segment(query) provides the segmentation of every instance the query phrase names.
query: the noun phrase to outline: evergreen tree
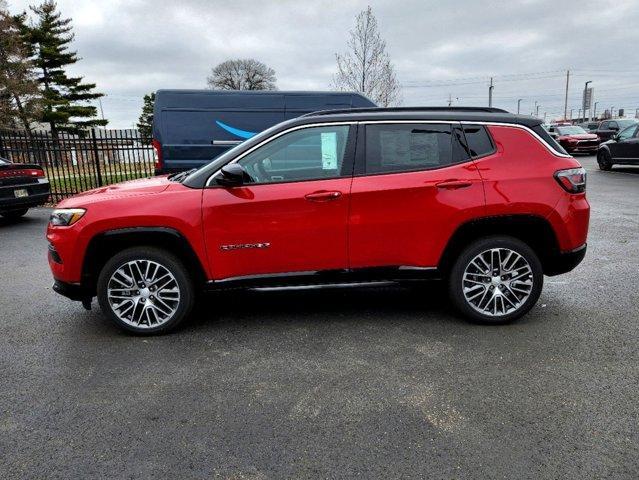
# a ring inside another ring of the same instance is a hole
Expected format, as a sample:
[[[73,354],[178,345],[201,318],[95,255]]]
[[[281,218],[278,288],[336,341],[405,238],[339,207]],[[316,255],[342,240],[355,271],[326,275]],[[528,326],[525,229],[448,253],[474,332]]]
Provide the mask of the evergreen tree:
[[[147,139],[150,143],[152,136],[153,112],[154,108],[155,96],[155,92],[144,95],[142,111],[137,124],[137,128],[142,138]]]
[[[79,60],[76,53],[68,49],[74,38],[70,19],[62,19],[55,2],[48,0],[40,5],[30,7],[36,18],[30,25],[26,24],[26,14],[16,17],[21,21],[24,38],[30,46],[44,98],[42,121],[49,123],[54,136],[60,131],[76,132],[84,128],[107,125],[108,121],[97,118],[97,108],[86,103],[104,95],[93,91],[97,85],[82,82],[83,77],[68,77],[64,68],[75,63]]]
[[[11,128],[22,127],[30,134],[32,122],[39,119],[41,103],[41,97],[33,69],[33,65],[28,56],[28,51],[23,41],[18,23],[8,12],[4,3],[0,0],[0,128]]]

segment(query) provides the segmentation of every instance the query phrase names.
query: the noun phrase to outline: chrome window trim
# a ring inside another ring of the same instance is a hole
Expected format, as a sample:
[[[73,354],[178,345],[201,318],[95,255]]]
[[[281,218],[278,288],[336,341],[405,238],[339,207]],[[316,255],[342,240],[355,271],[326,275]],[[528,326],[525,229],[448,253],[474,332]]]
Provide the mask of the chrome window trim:
[[[357,121],[341,121],[337,122],[326,122],[307,124],[295,126],[285,130],[277,134],[263,140],[263,141],[252,147],[224,165],[225,166],[237,162],[249,154],[262,146],[267,144],[283,135],[299,130],[309,128],[318,127],[352,125],[357,125]],[[216,175],[218,175],[222,167],[210,175],[205,184],[205,187],[210,187]]]
[[[555,156],[563,158],[572,158],[572,156],[568,154],[564,154],[555,150],[555,149],[529,127],[522,125],[518,124],[495,122],[469,121],[461,121],[462,125],[466,124],[473,125],[471,124],[494,126],[503,126],[513,128],[517,128],[528,132],[544,146],[549,152]]]

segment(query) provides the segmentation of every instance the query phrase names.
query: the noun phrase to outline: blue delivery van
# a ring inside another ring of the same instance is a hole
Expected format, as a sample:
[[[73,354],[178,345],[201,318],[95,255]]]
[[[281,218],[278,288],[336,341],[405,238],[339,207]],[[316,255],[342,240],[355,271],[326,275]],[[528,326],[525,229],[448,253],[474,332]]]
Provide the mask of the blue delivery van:
[[[156,94],[153,123],[153,144],[156,155],[156,174],[175,172],[201,166],[235,145],[276,124],[314,111],[336,109],[375,107],[374,103],[361,94],[348,92],[297,92],[275,91],[225,91],[203,90],[158,90]]]

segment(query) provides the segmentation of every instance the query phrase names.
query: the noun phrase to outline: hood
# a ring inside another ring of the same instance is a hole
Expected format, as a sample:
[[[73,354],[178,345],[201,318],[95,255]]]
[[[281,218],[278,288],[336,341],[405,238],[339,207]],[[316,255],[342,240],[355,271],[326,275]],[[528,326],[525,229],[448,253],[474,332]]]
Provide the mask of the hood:
[[[149,195],[160,193],[167,189],[171,183],[166,176],[148,178],[128,181],[120,183],[92,189],[78,194],[64,200],[57,206],[64,207],[74,207],[105,200],[127,197]]]
[[[580,134],[560,135],[560,137],[562,137],[569,138],[579,140],[595,140],[599,137],[595,134],[588,133],[586,134]]]

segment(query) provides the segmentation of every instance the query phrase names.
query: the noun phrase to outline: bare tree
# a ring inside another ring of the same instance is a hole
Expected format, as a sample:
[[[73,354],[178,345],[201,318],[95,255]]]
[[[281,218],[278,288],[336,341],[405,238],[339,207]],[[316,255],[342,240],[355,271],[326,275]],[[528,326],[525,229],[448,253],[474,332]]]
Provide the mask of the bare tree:
[[[0,128],[14,128],[20,126],[30,133],[32,122],[38,120],[42,111],[42,100],[34,70],[34,66],[28,56],[28,51],[21,35],[18,22],[9,13],[6,9],[6,4],[0,0]]]
[[[210,89],[233,90],[276,90],[276,80],[275,71],[267,66],[263,63],[254,59],[237,59],[224,61],[212,69],[212,74],[206,79]]]
[[[350,37],[347,43],[348,51],[343,54],[336,54],[337,72],[333,78],[333,87],[339,90],[347,90],[361,92],[379,105],[385,107],[399,104],[401,100],[400,85],[396,77],[393,65],[386,50],[386,44],[379,33],[377,21],[369,5],[368,8],[357,15],[355,29],[350,32]]]

